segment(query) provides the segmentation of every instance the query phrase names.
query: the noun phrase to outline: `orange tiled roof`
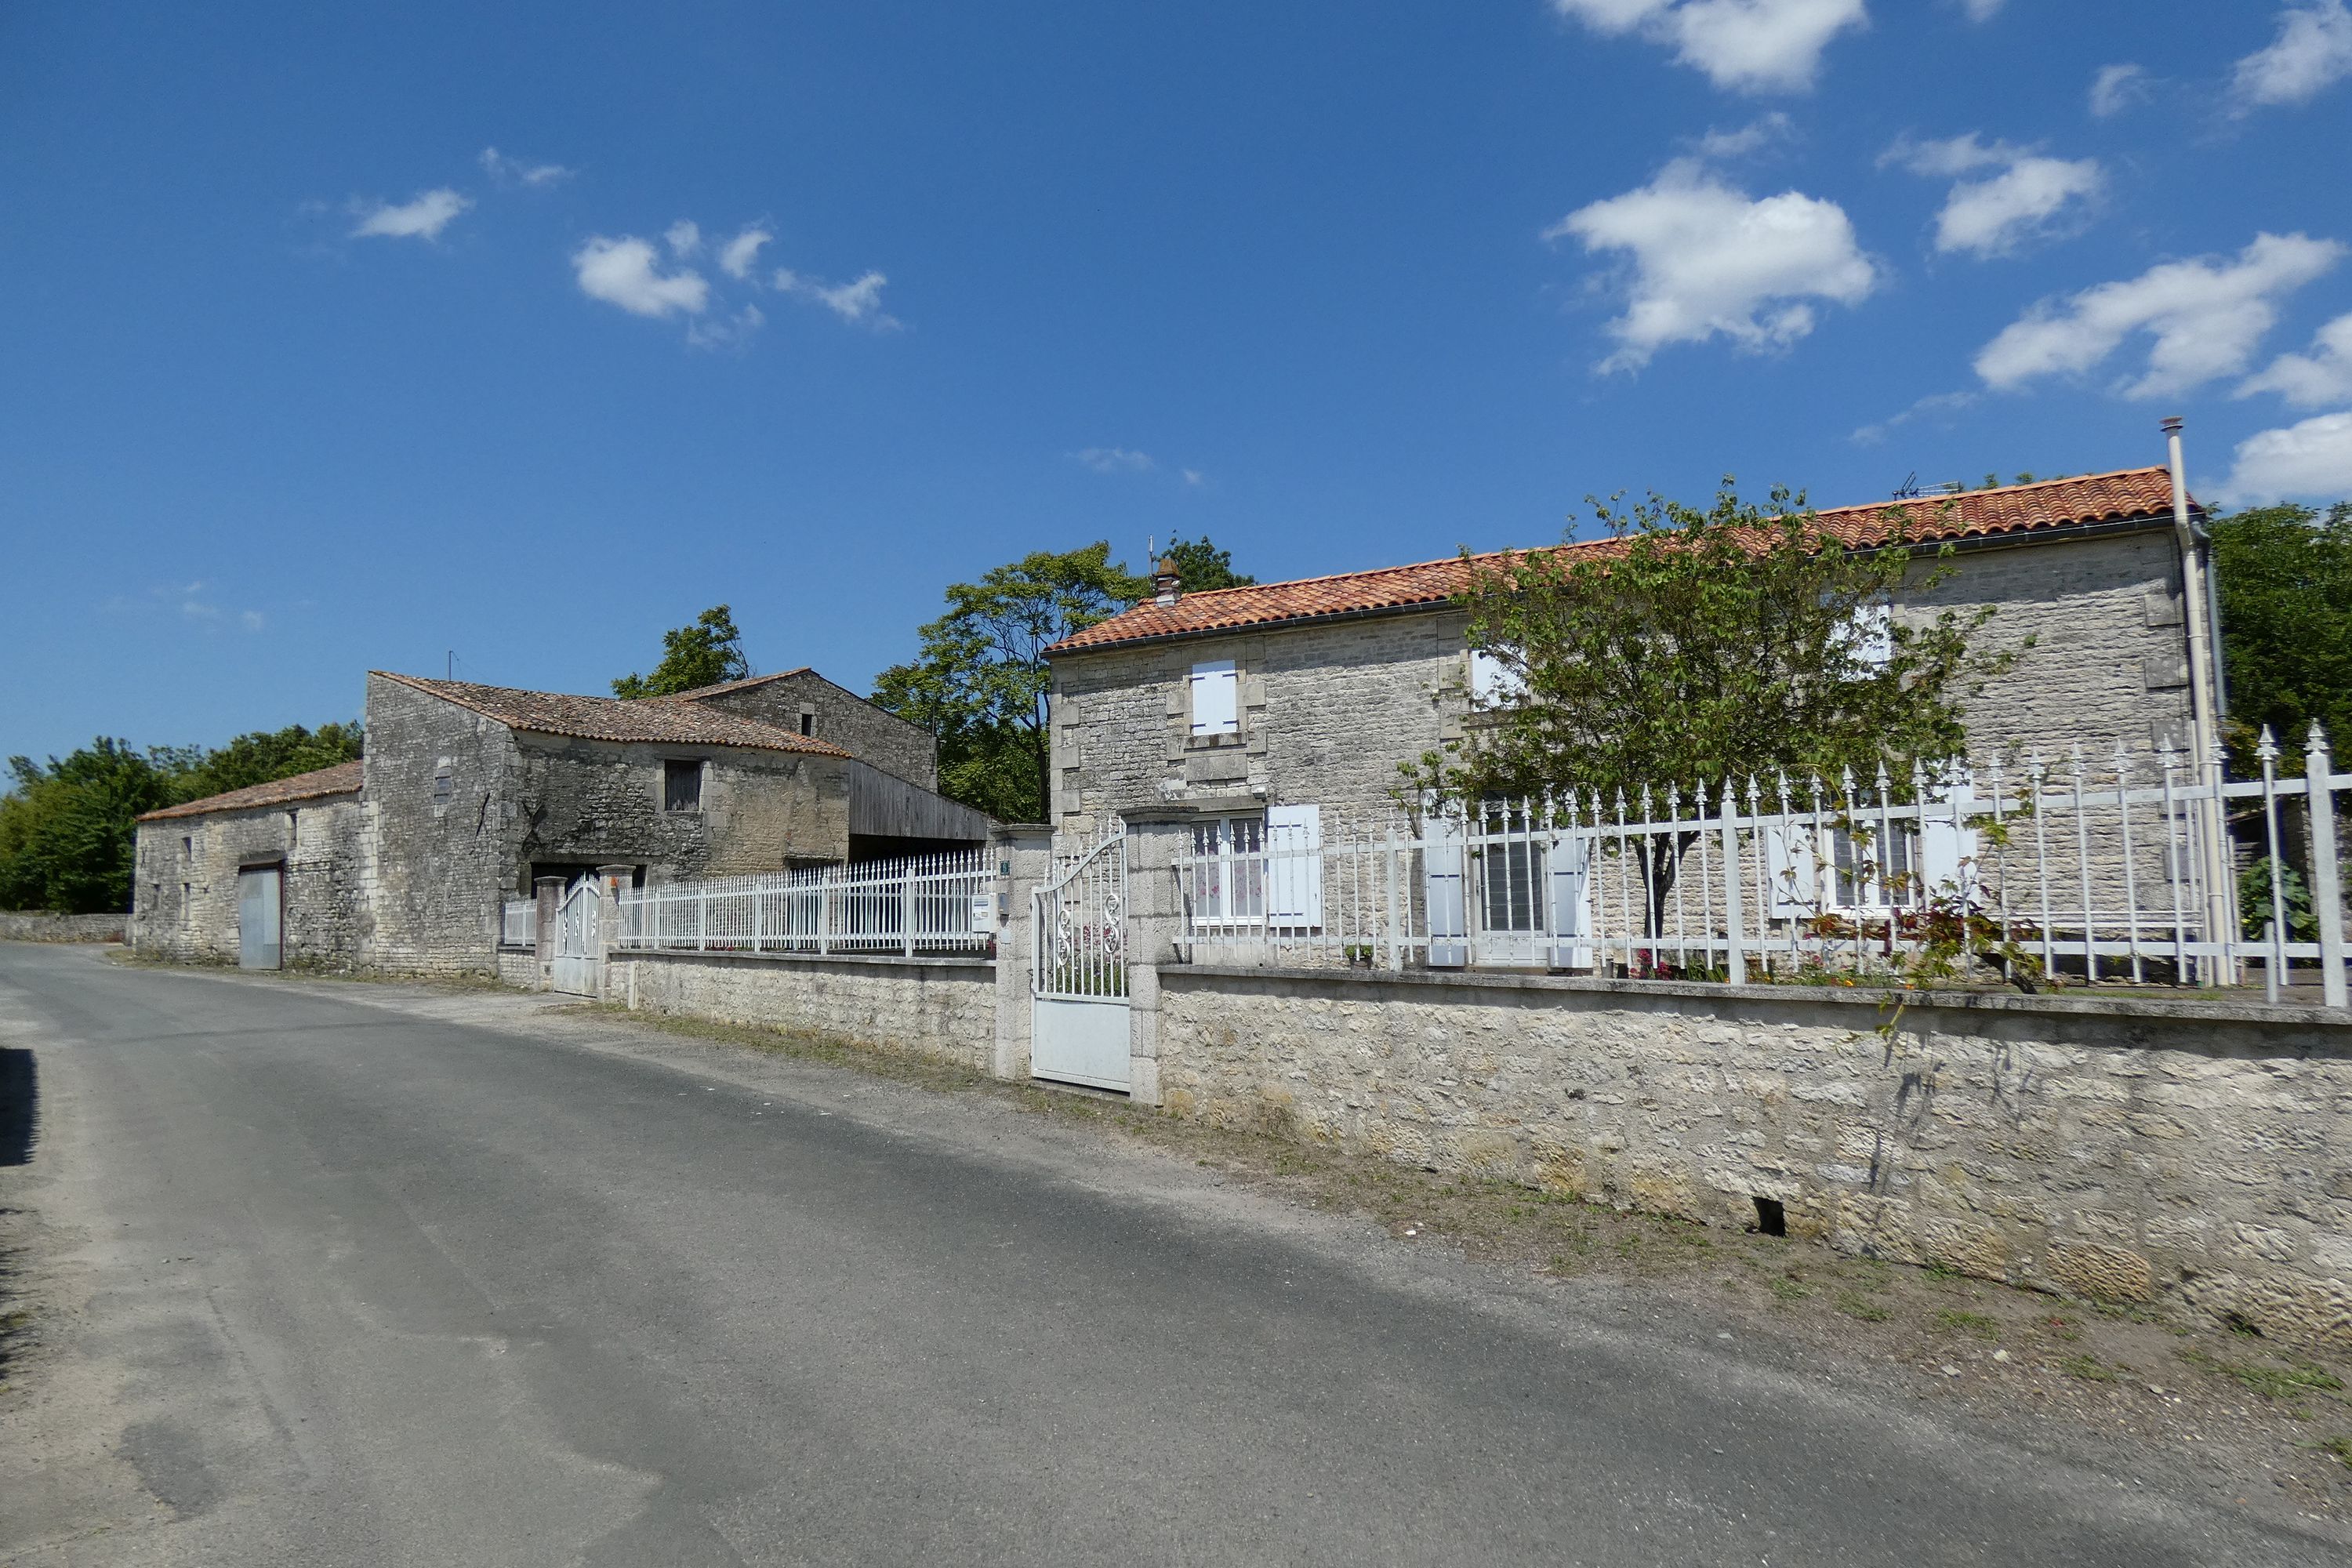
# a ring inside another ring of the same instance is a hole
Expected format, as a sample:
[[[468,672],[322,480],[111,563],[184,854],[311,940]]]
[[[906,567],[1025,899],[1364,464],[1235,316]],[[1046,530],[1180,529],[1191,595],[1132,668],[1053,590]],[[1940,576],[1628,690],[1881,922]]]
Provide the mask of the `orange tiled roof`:
[[[1147,601],[1056,644],[1048,653],[1076,652],[1141,640],[1443,603],[1468,590],[1476,567],[1500,562],[1506,552],[1280,583],[1182,595],[1173,605]],[[1825,510],[1814,514],[1823,530],[1852,548],[1882,542],[1892,532],[1890,514],[1900,514],[1909,538],[1931,542],[2039,532],[2094,523],[2168,517],[2171,504],[2169,470],[2158,467],[1940,496]],[[1580,551],[1607,551],[1614,541],[1599,539],[1566,547]]]
[[[774,725],[690,702],[635,700],[533,691],[373,672],[411,688],[446,700],[521,731],[613,742],[719,745],[843,757],[850,754],[837,745]]]
[[[814,673],[813,668],[804,666],[786,670],[754,676],[674,693],[628,700],[647,702],[692,702],[755,688],[786,678]]]
[[[143,821],[186,817],[289,804],[342,795],[357,794],[362,786],[362,763],[355,760],[143,814],[135,820]]]

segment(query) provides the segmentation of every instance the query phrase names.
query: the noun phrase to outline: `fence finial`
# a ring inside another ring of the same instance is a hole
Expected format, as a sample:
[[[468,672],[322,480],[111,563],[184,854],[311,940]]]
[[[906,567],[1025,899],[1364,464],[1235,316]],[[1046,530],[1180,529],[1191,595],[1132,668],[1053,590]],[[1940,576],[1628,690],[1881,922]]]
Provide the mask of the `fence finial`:
[[[2307,755],[2325,761],[2331,756],[2331,749],[2327,736],[2320,721],[2315,718],[2310,721],[2306,749]]]
[[[2282,754],[2270,726],[2266,722],[2261,729],[2256,752],[2257,759],[2266,764],[2273,763]]]

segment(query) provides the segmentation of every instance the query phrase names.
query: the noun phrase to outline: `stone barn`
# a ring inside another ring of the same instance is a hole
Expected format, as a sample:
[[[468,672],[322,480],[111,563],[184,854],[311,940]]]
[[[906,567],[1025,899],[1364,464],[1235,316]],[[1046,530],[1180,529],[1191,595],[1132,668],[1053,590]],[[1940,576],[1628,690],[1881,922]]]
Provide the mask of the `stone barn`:
[[[237,963],[248,967],[350,967],[356,962],[362,914],[358,885],[362,764],[356,761],[149,813],[138,821],[131,942],[137,950],[176,960]]]

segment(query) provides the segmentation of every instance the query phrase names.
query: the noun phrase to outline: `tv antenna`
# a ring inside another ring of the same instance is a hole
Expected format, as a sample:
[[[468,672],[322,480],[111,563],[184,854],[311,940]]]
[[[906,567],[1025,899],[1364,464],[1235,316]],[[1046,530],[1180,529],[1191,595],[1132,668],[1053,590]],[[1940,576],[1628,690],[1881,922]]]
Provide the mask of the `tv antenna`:
[[[1907,476],[1905,480],[1893,493],[1892,499],[1900,500],[1918,498],[1921,494],[1916,470]]]

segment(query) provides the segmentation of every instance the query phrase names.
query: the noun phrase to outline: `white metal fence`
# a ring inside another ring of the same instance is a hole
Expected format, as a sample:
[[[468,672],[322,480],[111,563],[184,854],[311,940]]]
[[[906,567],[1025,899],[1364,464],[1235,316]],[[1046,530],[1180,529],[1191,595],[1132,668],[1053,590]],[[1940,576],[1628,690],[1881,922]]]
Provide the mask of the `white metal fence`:
[[[977,848],[908,858],[670,884],[622,893],[618,948],[633,951],[929,954],[985,952],[992,935],[986,918],[974,921],[975,904],[992,908],[983,852]]]
[[[2265,734],[2262,778],[2232,781],[2170,749],[2046,763],[1960,765],[1865,781],[1749,777],[1605,800],[1589,795],[1424,811],[1378,830],[1337,837],[1204,830],[1175,868],[1187,950],[1193,962],[1448,968],[1466,965],[1595,972],[1635,978],[1750,979],[1920,973],[1940,962],[1952,977],[2213,985],[2242,984],[2256,967],[2268,991],[2315,978],[2327,1005],[2347,1005],[2341,822],[2352,773],[2336,773],[2318,730],[2293,773]]]
[[[537,899],[507,900],[502,906],[500,941],[503,945],[531,946],[537,942]]]

